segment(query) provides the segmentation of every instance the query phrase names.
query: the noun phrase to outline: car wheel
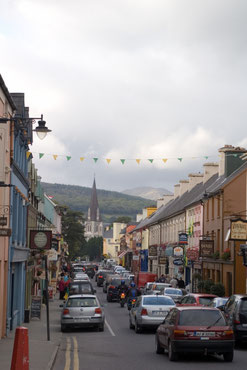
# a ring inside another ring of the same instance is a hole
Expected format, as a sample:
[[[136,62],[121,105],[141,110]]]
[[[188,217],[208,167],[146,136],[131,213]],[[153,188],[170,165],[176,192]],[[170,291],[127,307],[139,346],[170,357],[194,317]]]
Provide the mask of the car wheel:
[[[176,361],[177,359],[177,354],[174,352],[173,347],[171,341],[169,341],[168,348],[168,356],[170,361]]]
[[[135,333],[140,334],[142,332],[142,328],[138,325],[137,321],[135,321]]]
[[[224,361],[227,362],[231,362],[233,361],[234,353],[232,350],[231,352],[225,353],[223,355]]]
[[[61,325],[61,332],[65,332],[67,328],[66,325],[62,324]]]
[[[101,332],[105,331],[104,330],[104,324],[100,324],[98,327],[98,331]]]
[[[163,354],[164,352],[164,348],[160,346],[160,345],[157,335],[155,337],[155,345],[156,353],[159,354]]]

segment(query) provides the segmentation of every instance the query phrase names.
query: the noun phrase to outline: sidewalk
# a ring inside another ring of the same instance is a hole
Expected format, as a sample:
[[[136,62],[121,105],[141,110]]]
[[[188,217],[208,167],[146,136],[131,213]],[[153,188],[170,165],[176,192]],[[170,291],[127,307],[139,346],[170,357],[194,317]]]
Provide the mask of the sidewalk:
[[[50,325],[50,341],[47,341],[46,314],[46,306],[42,304],[41,320],[31,320],[30,323],[21,325],[28,328],[29,334],[29,352],[30,370],[50,370],[53,366],[60,343],[62,334],[60,330],[60,310],[59,305],[63,301],[58,301],[58,294],[54,299],[54,301],[49,301]],[[1,370],[10,370],[11,364],[13,347],[14,343],[15,331],[10,333],[8,337],[0,340],[0,348]]]

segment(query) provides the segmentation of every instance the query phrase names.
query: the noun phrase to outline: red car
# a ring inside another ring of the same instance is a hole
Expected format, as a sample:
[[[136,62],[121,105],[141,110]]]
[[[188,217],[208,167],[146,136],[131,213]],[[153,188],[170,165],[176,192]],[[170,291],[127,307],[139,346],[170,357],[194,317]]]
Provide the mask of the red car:
[[[216,295],[201,293],[191,293],[182,297],[178,304],[176,305],[187,305],[192,306],[190,305],[197,306],[208,306],[213,300],[213,299],[217,297]]]
[[[169,361],[175,361],[180,353],[200,353],[205,355],[210,354],[214,354],[223,355],[225,361],[230,362],[233,360],[234,352],[234,334],[232,328],[227,324],[224,316],[221,311],[216,308],[196,306],[180,306],[172,309],[170,311],[163,323],[157,328],[155,339],[156,353],[160,354],[167,350],[168,350]]]

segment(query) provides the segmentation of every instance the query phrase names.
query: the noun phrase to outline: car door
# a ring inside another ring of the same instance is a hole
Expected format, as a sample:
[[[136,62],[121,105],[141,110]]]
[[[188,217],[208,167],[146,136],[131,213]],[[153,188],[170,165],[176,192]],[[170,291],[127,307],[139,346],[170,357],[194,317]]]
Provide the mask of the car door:
[[[170,315],[168,320],[165,326],[164,340],[164,344],[168,349],[168,343],[170,338],[172,337],[175,323],[176,321],[177,311],[176,309],[172,309],[170,312],[171,315]]]
[[[140,310],[142,299],[142,297],[139,297],[134,305],[131,310],[132,316],[132,323],[134,324],[137,319],[137,323],[138,321],[138,317],[140,320]]]
[[[158,328],[157,330],[159,341],[162,346],[165,346],[167,341],[166,340],[167,331],[166,329],[170,319],[171,319],[172,314],[172,310],[171,310],[166,317],[163,322]]]

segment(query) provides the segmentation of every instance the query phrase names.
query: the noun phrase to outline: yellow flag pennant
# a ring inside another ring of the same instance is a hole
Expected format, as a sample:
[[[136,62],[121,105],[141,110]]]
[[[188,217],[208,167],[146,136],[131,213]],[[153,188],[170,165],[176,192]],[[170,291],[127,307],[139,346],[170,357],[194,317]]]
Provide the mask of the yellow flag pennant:
[[[58,156],[59,155],[53,155],[54,160],[56,160]]]
[[[85,158],[84,157],[80,157],[80,161],[83,161]]]
[[[164,158],[161,160],[165,163],[168,161],[166,160],[168,159]]]
[[[27,151],[26,154],[27,159],[30,157],[31,153],[32,152]]]
[[[141,160],[141,159],[136,159],[136,161],[139,165]]]
[[[111,159],[107,158],[106,160],[109,165],[111,161]]]

